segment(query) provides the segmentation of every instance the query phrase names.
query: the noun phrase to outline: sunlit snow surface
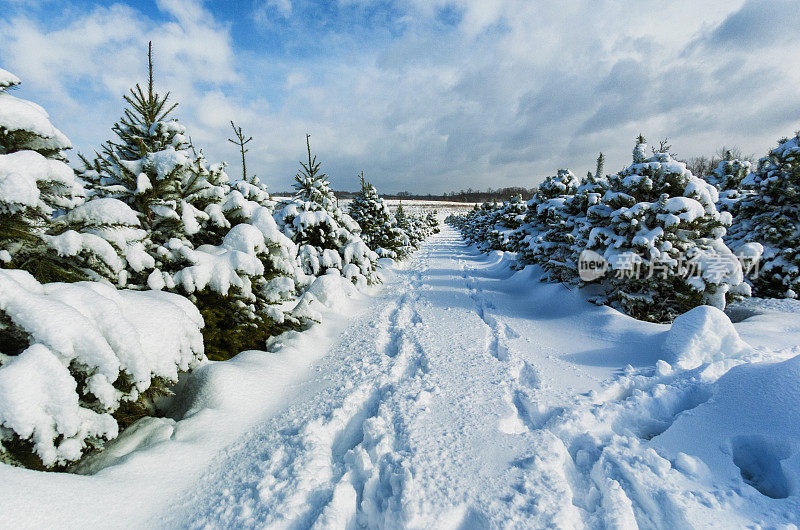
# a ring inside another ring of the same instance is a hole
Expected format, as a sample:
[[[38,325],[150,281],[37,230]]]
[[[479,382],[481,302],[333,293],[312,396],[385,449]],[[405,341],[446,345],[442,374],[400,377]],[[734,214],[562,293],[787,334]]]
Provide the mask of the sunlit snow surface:
[[[591,527],[656,528],[770,526],[800,521],[800,316],[792,306],[754,301],[729,311],[736,323],[731,325],[723,313],[702,308],[686,315],[673,327],[641,322],[587,302],[582,292],[538,281],[539,269],[510,270],[511,255],[483,254],[468,246],[447,226],[405,264],[384,270],[384,286],[368,297],[327,280],[306,303],[324,324],[274,344],[275,353],[246,352],[225,363],[208,363],[184,383],[170,419],[150,420],[124,434],[103,456],[82,466],[91,476],[44,474],[0,465],[0,504],[3,525],[30,527],[172,527],[383,528]]]

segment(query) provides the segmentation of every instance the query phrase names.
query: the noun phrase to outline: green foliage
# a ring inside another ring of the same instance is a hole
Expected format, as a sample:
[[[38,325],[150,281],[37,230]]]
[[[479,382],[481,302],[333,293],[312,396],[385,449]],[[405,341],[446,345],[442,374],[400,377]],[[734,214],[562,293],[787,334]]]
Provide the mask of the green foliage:
[[[89,278],[88,271],[58,255],[43,238],[52,228],[54,215],[83,201],[84,191],[73,172],[64,162],[66,158],[63,151],[71,147],[65,136],[49,123],[47,114],[41,110],[35,125],[24,120],[5,122],[3,117],[7,115],[14,116],[14,105],[21,101],[13,98],[1,98],[0,105],[10,105],[10,112],[0,112],[0,154],[3,158],[4,172],[1,178],[13,181],[5,188],[17,191],[0,199],[0,268],[20,268],[30,272],[41,281],[75,281]],[[0,94],[17,84],[18,80],[0,87]],[[19,191],[29,187],[34,189],[22,194]],[[41,131],[48,126],[51,130],[49,134]],[[37,110],[32,106],[28,106],[28,112]]]
[[[739,204],[738,214],[728,240],[735,248],[747,243],[758,243],[764,246],[758,276],[752,279],[755,294],[763,297],[796,298],[800,297],[800,246],[797,241],[800,230],[800,131],[792,138],[784,138],[759,161],[757,170],[742,183],[753,192],[745,193]]]
[[[287,316],[283,322],[278,322],[262,315],[254,319],[242,308],[241,304],[232,297],[208,291],[191,296],[200,311],[205,323],[203,331],[206,356],[211,360],[220,361],[229,359],[242,351],[264,349],[267,339],[289,330],[301,330],[304,324],[300,321]]]
[[[410,253],[411,249],[409,239],[405,232],[399,227],[396,219],[391,213],[387,205],[379,196],[375,187],[366,180],[362,171],[360,175],[361,190],[353,199],[350,204],[348,214],[359,224],[361,231],[361,237],[370,249],[374,251],[381,257],[398,258],[402,259]]]
[[[300,162],[301,168],[295,176],[295,182],[293,186],[295,189],[295,199],[303,201],[315,203],[321,206],[326,210],[331,211],[336,207],[336,199],[334,193],[330,188],[327,176],[321,169],[321,163],[317,161],[316,155],[312,155],[310,145],[310,134],[306,134],[307,152],[307,162]]]

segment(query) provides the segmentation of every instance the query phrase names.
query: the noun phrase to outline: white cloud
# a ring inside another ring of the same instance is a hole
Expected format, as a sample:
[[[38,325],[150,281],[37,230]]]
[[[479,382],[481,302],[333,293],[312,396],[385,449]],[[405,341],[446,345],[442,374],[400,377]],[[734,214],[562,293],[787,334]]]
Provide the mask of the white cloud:
[[[763,152],[780,136],[794,132],[800,120],[800,39],[791,18],[782,21],[783,39],[765,39],[757,49],[729,44],[770,26],[770,11],[751,1],[648,0],[632,4],[606,0],[529,1],[523,0],[397,0],[394,5],[402,32],[391,40],[380,39],[357,48],[333,34],[322,51],[298,61],[234,49],[229,27],[218,22],[202,4],[187,0],[159,0],[158,7],[172,18],[165,22],[153,21],[130,7],[97,8],[63,28],[51,30],[23,17],[0,23],[0,59],[32,88],[51,113],[68,121],[57,124],[85,149],[102,141],[121,106],[120,95],[144,74],[146,41],[155,41],[158,86],[170,88],[180,105],[179,116],[190,125],[193,137],[212,157],[236,159],[225,140],[231,118],[254,137],[249,164],[274,188],[287,188],[301,155],[306,131],[338,188],[355,188],[357,172],[363,168],[381,189],[435,191],[457,188],[534,184],[542,176],[567,165],[577,172],[590,168],[598,150],[606,152],[610,171],[628,162],[634,137],[641,131],[653,139],[669,136],[679,156],[714,152],[722,144],[737,144],[747,152]],[[269,2],[259,6],[302,23],[299,4]],[[381,7],[375,0],[339,0],[343,6]],[[454,28],[440,22],[439,16],[445,8],[456,14]],[[751,28],[741,22],[755,13],[765,19]]]

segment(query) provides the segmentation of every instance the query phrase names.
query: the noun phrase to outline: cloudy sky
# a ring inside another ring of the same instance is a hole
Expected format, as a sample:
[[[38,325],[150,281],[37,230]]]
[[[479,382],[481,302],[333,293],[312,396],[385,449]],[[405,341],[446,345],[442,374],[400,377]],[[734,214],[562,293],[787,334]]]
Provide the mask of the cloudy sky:
[[[113,3],[82,0],[0,0],[0,65],[24,80],[16,95],[42,104],[80,152],[89,153],[105,140],[122,109],[122,94],[146,74],[146,42],[154,41],[157,87],[170,91],[180,105],[176,115],[211,160],[229,160],[231,176],[239,173],[235,148],[227,141],[231,118],[254,137],[248,165],[275,191],[286,189],[304,152],[304,133],[312,133],[312,143],[337,189],[354,189],[361,169],[382,191],[438,192],[469,187],[531,186],[563,166],[583,175],[600,150],[608,155],[607,171],[619,170],[629,161],[633,140],[640,131],[651,140],[668,137],[680,158],[712,153],[725,143],[759,155],[779,138],[800,129],[800,0],[526,0],[142,0]]]

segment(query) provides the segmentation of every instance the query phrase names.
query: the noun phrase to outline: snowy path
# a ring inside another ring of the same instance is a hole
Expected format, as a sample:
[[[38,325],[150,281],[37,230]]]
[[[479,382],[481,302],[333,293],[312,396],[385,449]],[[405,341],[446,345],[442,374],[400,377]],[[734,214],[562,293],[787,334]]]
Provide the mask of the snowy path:
[[[651,334],[636,338],[608,327],[602,311],[572,297],[563,287],[542,285],[536,300],[505,279],[511,274],[499,255],[489,258],[466,246],[452,229],[445,227],[387,284],[368,311],[354,321],[314,368],[314,376],[292,389],[289,404],[225,453],[181,502],[182,508],[165,523],[197,527],[270,526],[294,528],[407,527],[418,528],[501,525],[539,526],[580,524],[597,507],[590,504],[586,477],[580,477],[563,442],[543,427],[579,395],[600,388],[599,382],[619,367],[570,361],[611,341],[624,351],[652,340]],[[606,338],[598,340],[598,330],[605,326]],[[591,319],[582,318],[582,309],[590,313]]]
[[[127,431],[87,466],[94,474],[41,473],[0,464],[0,528],[422,528],[722,528],[800,526],[800,386],[800,306],[760,314],[757,300],[739,310],[755,315],[737,324],[691,319],[677,333],[716,359],[682,369],[664,353],[669,326],[637,321],[607,307],[590,305],[581,292],[540,281],[535,266],[512,272],[508,254],[485,255],[466,245],[455,231],[444,226],[403,268],[391,270],[375,296],[338,297],[333,289],[320,325],[289,337],[271,352],[249,351],[224,362],[204,364],[187,379],[169,418],[153,418]],[[740,336],[752,346],[727,359]],[[340,317],[330,312],[340,301],[350,314]]]

